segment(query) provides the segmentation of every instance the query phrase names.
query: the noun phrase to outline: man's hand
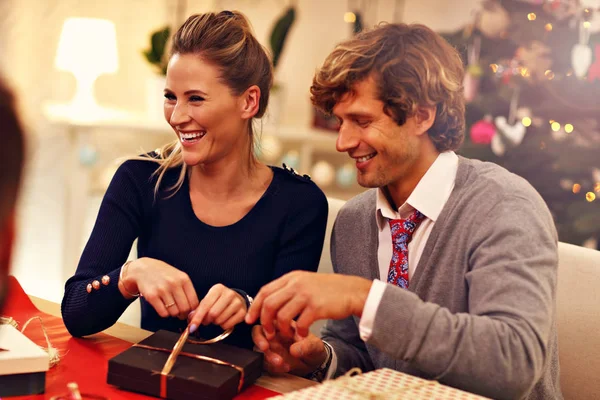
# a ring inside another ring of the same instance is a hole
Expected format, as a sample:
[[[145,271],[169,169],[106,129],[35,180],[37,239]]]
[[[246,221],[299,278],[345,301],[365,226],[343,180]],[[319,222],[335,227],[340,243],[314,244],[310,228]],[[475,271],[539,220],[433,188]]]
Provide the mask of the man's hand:
[[[322,340],[311,334],[304,338],[296,334],[292,337],[285,336],[282,332],[277,332],[271,339],[267,339],[260,325],[255,325],[252,330],[252,338],[257,348],[264,353],[264,363],[265,369],[271,373],[276,374],[285,373],[289,372],[296,375],[304,376],[314,371],[325,361],[327,354]]]
[[[299,271],[293,271],[266,285],[260,290],[246,316],[246,323],[253,324],[259,317],[267,339],[272,339],[275,334],[274,320],[278,328],[286,337],[293,337],[294,333],[291,325],[294,318],[298,317],[296,325],[296,332],[302,337],[306,337],[313,322],[322,319],[342,319],[352,315],[361,316],[372,282],[366,279],[356,276],[336,274],[327,274]]]

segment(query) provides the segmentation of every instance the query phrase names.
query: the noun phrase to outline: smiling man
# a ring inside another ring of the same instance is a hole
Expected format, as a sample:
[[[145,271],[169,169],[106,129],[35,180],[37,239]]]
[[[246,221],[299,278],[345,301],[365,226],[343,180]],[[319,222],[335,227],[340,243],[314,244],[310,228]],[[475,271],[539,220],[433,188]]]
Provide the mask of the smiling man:
[[[347,153],[356,163],[358,184],[371,189],[347,202],[337,217],[330,245],[335,274],[293,272],[263,287],[250,309],[245,322],[262,321],[253,331],[254,342],[265,354],[267,368],[273,372],[291,372],[320,379],[338,376],[356,366],[365,371],[385,367],[440,381],[448,385],[494,398],[561,399],[554,310],[557,269],[557,237],[553,221],[544,201],[526,181],[496,165],[458,157],[454,152],[461,144],[464,133],[463,65],[457,52],[436,33],[422,25],[384,24],[336,47],[313,79],[312,102],[326,112],[332,113],[341,121],[336,150]],[[308,328],[316,319],[329,319],[320,339],[308,333]]]

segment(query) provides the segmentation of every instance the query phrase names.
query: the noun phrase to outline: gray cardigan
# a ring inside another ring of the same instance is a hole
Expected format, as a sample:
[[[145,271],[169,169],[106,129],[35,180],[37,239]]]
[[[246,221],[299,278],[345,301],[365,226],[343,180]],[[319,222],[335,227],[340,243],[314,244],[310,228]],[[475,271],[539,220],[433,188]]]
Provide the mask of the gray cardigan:
[[[359,338],[358,317],[328,322],[322,332],[323,339],[332,345],[338,359],[337,377],[353,367],[369,370],[386,367],[427,378],[468,391],[493,398],[561,399],[557,342],[555,323],[555,305],[557,270],[557,236],[552,218],[543,200],[525,180],[494,164],[467,159],[460,157],[455,186],[430,235],[408,290],[388,285],[376,314],[372,335],[366,344]],[[338,214],[332,235],[331,254],[335,272],[362,276],[368,279],[379,279],[377,252],[378,233],[375,215],[376,191],[371,189],[349,201]]]

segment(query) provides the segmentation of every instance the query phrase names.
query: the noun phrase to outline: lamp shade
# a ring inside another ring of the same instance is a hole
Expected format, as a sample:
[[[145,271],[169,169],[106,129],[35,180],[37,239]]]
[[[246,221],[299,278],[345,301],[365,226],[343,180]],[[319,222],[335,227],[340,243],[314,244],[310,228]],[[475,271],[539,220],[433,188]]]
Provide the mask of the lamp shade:
[[[115,26],[113,22],[101,19],[85,18],[68,18],[64,23],[59,41],[55,62],[55,66],[60,70],[72,72],[76,75],[87,74],[95,76],[104,73],[115,73],[118,68],[118,58]]]

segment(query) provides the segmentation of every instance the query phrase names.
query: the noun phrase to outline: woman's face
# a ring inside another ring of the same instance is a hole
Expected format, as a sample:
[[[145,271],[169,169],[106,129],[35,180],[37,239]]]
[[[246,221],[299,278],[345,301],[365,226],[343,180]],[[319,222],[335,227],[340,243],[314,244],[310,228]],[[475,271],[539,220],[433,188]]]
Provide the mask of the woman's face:
[[[247,115],[246,95],[234,95],[229,87],[222,82],[218,66],[205,61],[202,57],[195,54],[175,54],[170,60],[167,71],[165,92],[164,113],[166,120],[170,124],[181,143],[183,158],[186,165],[191,166],[202,164],[206,165],[217,162],[238,159],[247,155],[250,148],[250,136],[248,128],[249,119]]]

